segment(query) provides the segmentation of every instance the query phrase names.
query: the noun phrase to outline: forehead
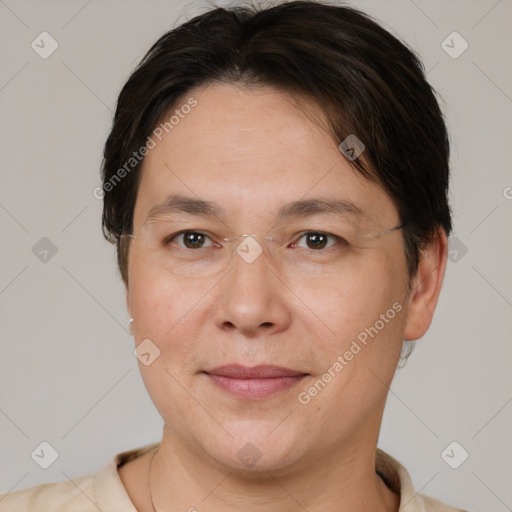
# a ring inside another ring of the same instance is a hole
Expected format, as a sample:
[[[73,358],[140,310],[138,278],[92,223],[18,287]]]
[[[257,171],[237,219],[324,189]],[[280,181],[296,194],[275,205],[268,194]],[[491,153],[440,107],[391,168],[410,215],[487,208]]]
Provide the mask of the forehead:
[[[140,223],[150,211],[173,195],[193,197],[218,204],[227,215],[237,216],[252,222],[281,213],[286,205],[294,201],[326,197],[352,204],[369,218],[377,218],[392,224],[397,218],[396,210],[390,198],[377,184],[362,177],[342,154],[328,130],[326,121],[319,107],[310,102],[300,100],[270,86],[251,89],[232,85],[214,84],[191,90],[178,101],[169,115],[176,114],[172,128],[164,133],[144,159],[134,218],[134,224]],[[180,107],[195,102],[193,109]]]

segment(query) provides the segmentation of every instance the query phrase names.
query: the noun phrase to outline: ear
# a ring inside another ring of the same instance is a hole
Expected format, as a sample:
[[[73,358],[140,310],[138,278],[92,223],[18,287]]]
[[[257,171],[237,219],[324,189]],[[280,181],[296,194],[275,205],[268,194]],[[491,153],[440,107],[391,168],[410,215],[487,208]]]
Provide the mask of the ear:
[[[411,290],[409,298],[408,314],[404,332],[404,339],[411,341],[421,338],[427,331],[431,323],[440,293],[446,268],[448,245],[446,233],[441,227],[431,243],[420,253],[420,261],[417,274],[411,286]]]

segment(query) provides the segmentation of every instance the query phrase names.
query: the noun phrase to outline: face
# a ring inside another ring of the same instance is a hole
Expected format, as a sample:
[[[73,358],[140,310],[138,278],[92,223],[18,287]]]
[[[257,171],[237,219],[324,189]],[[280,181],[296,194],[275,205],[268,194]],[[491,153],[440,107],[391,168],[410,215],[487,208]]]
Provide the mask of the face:
[[[192,96],[198,104],[149,152],[144,161],[134,215],[134,238],[129,253],[127,304],[134,321],[132,330],[137,345],[148,338],[161,353],[150,365],[139,364],[147,390],[165,422],[169,438],[227,468],[243,468],[259,457],[257,468],[275,471],[310,464],[313,459],[377,439],[385,399],[400,353],[409,305],[406,295],[408,281],[402,233],[399,229],[365,244],[355,243],[361,233],[379,233],[401,223],[392,200],[381,188],[359,175],[318,121],[322,117],[307,115],[286,94],[269,87],[251,91],[230,85],[213,85],[190,91],[183,104]],[[237,234],[270,234],[280,243],[255,237],[264,252],[250,263],[237,252],[229,259],[222,239]],[[147,221],[149,212],[176,194],[217,205],[216,215],[173,210]],[[343,202],[352,205],[336,212],[322,212],[313,208],[280,219],[278,213],[286,204],[314,200]],[[162,249],[161,238],[188,229],[188,235],[177,236]],[[325,234],[347,236],[352,245]],[[152,242],[140,243],[146,235]]]

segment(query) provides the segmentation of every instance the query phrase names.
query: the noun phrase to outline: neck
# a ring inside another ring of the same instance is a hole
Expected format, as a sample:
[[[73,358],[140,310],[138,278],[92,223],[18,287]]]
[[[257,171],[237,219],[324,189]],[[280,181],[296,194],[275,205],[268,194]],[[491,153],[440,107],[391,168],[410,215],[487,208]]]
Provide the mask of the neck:
[[[207,509],[212,512],[220,511],[227,512],[243,510],[250,512],[271,511],[294,512],[299,509],[317,512],[336,510],[355,512],[361,509],[388,512],[399,510],[399,496],[389,490],[375,471],[375,453],[377,440],[370,444],[367,437],[354,440],[336,449],[329,447],[322,453],[315,453],[314,460],[301,461],[300,467],[268,471],[237,471],[220,466],[203,453],[199,453],[192,447],[181,441],[165,426],[161,445],[152,462],[150,479],[153,504],[157,512],[168,510],[171,503],[173,509],[193,512]]]

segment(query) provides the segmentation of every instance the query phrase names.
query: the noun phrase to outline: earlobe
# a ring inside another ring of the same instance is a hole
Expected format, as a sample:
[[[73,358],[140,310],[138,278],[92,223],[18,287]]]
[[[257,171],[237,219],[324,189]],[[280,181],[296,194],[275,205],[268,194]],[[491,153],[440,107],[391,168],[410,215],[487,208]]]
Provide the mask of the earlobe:
[[[447,263],[447,238],[445,230],[440,228],[437,234],[429,245],[421,253],[420,261],[417,274],[412,285],[409,300],[408,314],[404,332],[404,339],[410,341],[419,339],[426,333],[431,323],[441,290]]]

